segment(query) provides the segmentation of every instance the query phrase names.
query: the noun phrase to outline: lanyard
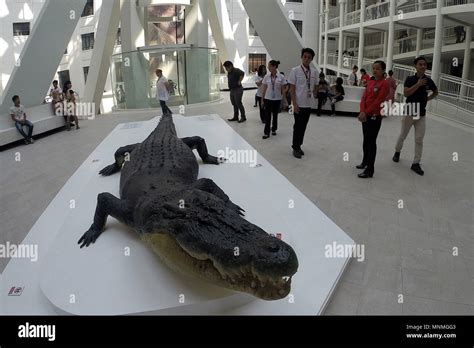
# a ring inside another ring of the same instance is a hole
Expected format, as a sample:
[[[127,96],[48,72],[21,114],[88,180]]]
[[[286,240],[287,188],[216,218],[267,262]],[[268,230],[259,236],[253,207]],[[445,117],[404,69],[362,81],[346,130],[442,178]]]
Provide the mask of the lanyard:
[[[310,67],[308,71],[304,69],[303,65],[301,65],[301,67],[305,75],[307,82],[308,91],[309,90],[311,90],[311,85],[310,81],[311,77],[311,69]],[[307,72],[309,71],[309,76]]]
[[[272,75],[270,75],[272,86],[273,91],[275,91],[275,83],[277,79],[277,75],[275,75],[274,79]]]

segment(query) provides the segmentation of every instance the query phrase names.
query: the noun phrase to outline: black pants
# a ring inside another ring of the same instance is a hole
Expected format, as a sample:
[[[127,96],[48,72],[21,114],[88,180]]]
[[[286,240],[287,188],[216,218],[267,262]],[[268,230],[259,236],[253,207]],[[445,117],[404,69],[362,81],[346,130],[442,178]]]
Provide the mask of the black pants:
[[[335,97],[332,98],[331,105],[332,113],[335,113],[335,103],[336,103],[343,100],[345,98],[342,95],[341,96]]]
[[[300,108],[298,114],[294,113],[295,122],[293,129],[293,143],[292,147],[296,150],[300,150],[302,145],[306,129],[310,116],[311,108]]]
[[[265,124],[266,114],[264,107],[264,103],[262,99],[262,97],[256,96],[256,104],[258,105],[260,114],[260,118],[263,124],[264,122]]]
[[[281,100],[270,100],[266,99],[264,100],[265,108],[265,123],[264,134],[269,136],[270,132],[270,124],[271,126],[271,130],[272,132],[276,132],[278,127],[278,114],[280,110]],[[272,118],[273,115],[273,120]]]
[[[243,87],[236,87],[238,88],[231,89],[230,92],[230,99],[234,109],[234,118],[237,119],[239,115],[239,110],[242,119],[245,119],[246,117],[245,109],[242,103],[243,91]]]
[[[322,106],[326,103],[328,96],[329,95],[325,92],[318,92],[318,107],[317,112],[318,110],[318,115],[320,114]]]
[[[362,123],[363,135],[363,159],[362,163],[367,166],[367,171],[373,173],[374,171],[374,165],[376,156],[377,148],[376,141],[380,128],[381,128],[382,118],[379,116],[374,119],[368,117],[366,121]]]
[[[160,105],[162,109],[163,115],[169,113],[173,114],[172,113],[172,112],[168,107],[166,103],[166,101],[160,100]]]

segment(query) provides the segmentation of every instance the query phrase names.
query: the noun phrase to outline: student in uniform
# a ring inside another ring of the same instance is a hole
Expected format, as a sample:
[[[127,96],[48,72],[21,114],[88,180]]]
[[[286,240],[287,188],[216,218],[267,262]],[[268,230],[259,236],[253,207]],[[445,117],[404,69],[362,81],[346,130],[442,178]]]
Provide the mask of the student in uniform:
[[[162,111],[163,115],[168,113],[172,113],[172,112],[167,105],[167,102],[169,99],[171,88],[171,86],[168,80],[163,74],[162,70],[157,68],[155,72],[158,79],[156,83],[156,98],[159,102],[162,109]]]
[[[365,169],[362,173],[358,174],[358,178],[372,178],[374,173],[374,166],[377,149],[376,140],[381,126],[382,120],[381,111],[383,107],[383,103],[388,95],[390,87],[388,81],[384,79],[384,74],[386,67],[385,62],[378,60],[372,64],[373,74],[376,80],[369,80],[360,103],[360,113],[357,119],[362,123],[363,137],[363,159],[361,164],[355,167],[359,169]]]
[[[265,65],[260,65],[257,71],[257,75],[255,77],[255,82],[258,87],[256,95],[257,105],[258,103],[260,114],[260,118],[262,123],[265,123],[266,115],[264,105],[262,98],[263,94],[263,83],[264,78],[267,73]]]
[[[365,87],[366,87],[369,80],[370,80],[370,76],[366,71],[365,69],[360,69],[361,74],[360,81],[360,86]]]
[[[358,86],[358,79],[357,75],[358,67],[357,65],[354,65],[352,71],[352,72],[349,77],[349,85],[352,86]]]
[[[319,75],[319,82],[317,88],[317,97],[318,101],[317,116],[321,116],[321,110],[322,106],[326,103],[329,96],[329,89],[327,81],[325,79],[325,75],[322,71]]]
[[[53,81],[53,86],[50,90],[49,96],[52,98],[52,103],[53,113],[56,115],[57,110],[56,109],[57,104],[62,102],[62,96],[63,96],[61,88],[58,85],[58,81],[56,80]]]
[[[427,103],[438,95],[438,89],[432,79],[425,75],[427,64],[426,58],[421,56],[416,58],[414,62],[416,74],[406,78],[404,85],[404,96],[407,98],[406,103],[409,107],[409,115],[402,117],[401,131],[395,147],[395,153],[392,160],[398,164],[400,157],[400,153],[402,149],[404,141],[413,125],[415,134],[415,153],[412,165],[410,169],[422,177],[425,174],[420,165],[423,148],[423,141],[425,133],[426,113],[426,109]],[[432,92],[428,97],[428,91]]]
[[[272,135],[275,137],[278,126],[278,114],[280,111],[281,103],[284,93],[286,81],[285,77],[278,72],[278,68],[280,61],[271,60],[268,65],[269,72],[263,80],[263,90],[262,95],[265,105],[265,109],[266,115],[264,133],[263,139],[268,139],[270,136],[270,125],[271,127]]]

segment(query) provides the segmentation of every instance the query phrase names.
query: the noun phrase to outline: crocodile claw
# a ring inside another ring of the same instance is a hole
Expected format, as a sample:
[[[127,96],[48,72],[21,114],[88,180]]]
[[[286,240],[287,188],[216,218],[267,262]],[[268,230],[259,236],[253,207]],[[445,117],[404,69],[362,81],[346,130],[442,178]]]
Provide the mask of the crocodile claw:
[[[115,163],[108,166],[107,166],[100,171],[99,174],[105,176],[109,176],[120,171],[120,167]]]
[[[214,156],[210,155],[208,155],[204,160],[203,158],[203,162],[207,164],[212,164],[219,165],[220,162],[218,158]]]
[[[83,248],[84,246],[88,247],[91,243],[95,243],[95,242],[102,232],[93,226],[91,226],[91,227],[88,231],[84,233],[82,237],[79,239],[78,244],[81,244],[80,248]]]

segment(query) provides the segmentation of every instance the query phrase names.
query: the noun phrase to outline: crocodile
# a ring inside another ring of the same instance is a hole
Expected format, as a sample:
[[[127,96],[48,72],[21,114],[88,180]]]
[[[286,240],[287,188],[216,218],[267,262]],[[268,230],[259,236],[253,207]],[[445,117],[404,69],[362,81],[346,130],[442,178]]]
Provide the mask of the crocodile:
[[[115,154],[115,162],[102,169],[99,174],[107,177],[120,171],[120,199],[107,192],[99,193],[93,223],[78,241],[81,248],[95,242],[105,228],[107,217],[112,216],[138,233],[142,241],[148,244],[163,262],[171,269],[185,275],[198,278],[214,285],[237,291],[248,293],[263,300],[276,300],[284,298],[290,293],[292,276],[297,272],[298,259],[292,247],[244,218],[246,212],[233,202],[215,182],[208,178],[198,178],[199,163],[192,150],[196,150],[204,163],[218,165],[226,160],[209,154],[205,140],[199,136],[178,138],[171,113],[165,113],[151,134],[143,142],[120,147]]]

